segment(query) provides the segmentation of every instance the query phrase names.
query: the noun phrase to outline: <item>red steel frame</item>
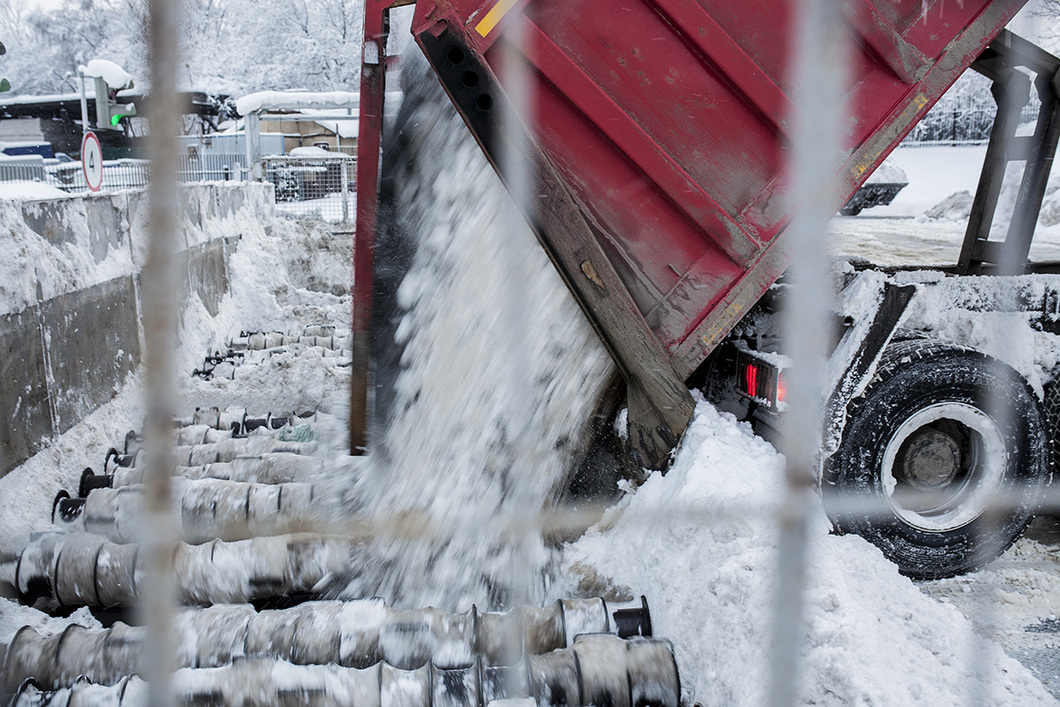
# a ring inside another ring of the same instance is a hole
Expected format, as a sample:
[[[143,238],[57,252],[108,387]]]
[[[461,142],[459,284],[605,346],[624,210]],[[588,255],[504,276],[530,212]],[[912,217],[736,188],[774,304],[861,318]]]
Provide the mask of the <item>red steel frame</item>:
[[[358,199],[353,254],[352,354],[350,403],[350,449],[354,456],[366,452],[369,408],[368,392],[372,302],[373,256],[378,210],[378,187],[387,59],[386,48],[389,31],[389,12],[391,8],[410,4],[415,0],[366,0],[361,66],[357,176]]]

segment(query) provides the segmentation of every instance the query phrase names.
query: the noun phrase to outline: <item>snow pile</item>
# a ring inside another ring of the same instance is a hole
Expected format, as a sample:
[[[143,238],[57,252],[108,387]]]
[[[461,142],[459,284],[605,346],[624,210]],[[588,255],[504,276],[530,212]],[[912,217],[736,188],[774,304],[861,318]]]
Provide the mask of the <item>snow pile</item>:
[[[293,157],[325,159],[342,159],[346,156],[342,153],[314,146],[305,146],[292,149],[289,154]]]
[[[205,381],[185,375],[202,365],[206,353],[224,349],[228,339],[243,330],[293,333],[298,324],[332,325],[343,331],[349,329],[350,235],[334,232],[328,224],[317,221],[299,222],[276,218],[264,221],[250,218],[238,220],[242,237],[229,262],[229,289],[216,316],[211,316],[199,299],[192,297],[182,315],[182,344],[175,361],[181,377],[179,414],[188,414],[197,407],[238,405],[260,413],[318,411],[333,413],[344,412],[348,393],[348,370],[338,358],[324,359],[320,351],[278,354],[261,365],[237,369],[236,378]]]
[[[893,160],[888,158],[876,168],[865,182],[865,184],[908,184],[908,179],[904,170]]]
[[[69,194],[55,187],[41,182],[31,181],[9,181],[0,183],[0,201],[7,200],[17,201],[30,200],[48,200],[70,198]]]
[[[701,401],[671,472],[650,479],[565,553],[571,577],[583,577],[582,589],[605,589],[611,580],[650,597],[654,632],[674,642],[685,700],[710,705],[757,705],[766,702],[776,539],[775,513],[783,490],[783,458],[742,424]],[[811,568],[806,590],[806,628],[803,640],[800,704],[833,705],[971,704],[979,696],[987,705],[1055,704],[1053,698],[1021,665],[973,634],[971,625],[954,609],[925,596],[872,546],[856,536],[831,537],[821,510],[811,530]]]
[[[190,376],[208,352],[223,348],[228,338],[246,329],[287,331],[295,321],[349,327],[349,234],[336,234],[323,222],[302,223],[274,217],[262,200],[265,190],[237,186],[242,198],[229,195],[240,206],[225,213],[207,186],[185,190],[184,239],[193,243],[241,235],[228,264],[229,290],[214,317],[196,295],[190,294],[180,314],[181,344],[174,358],[178,387],[175,414],[188,416],[196,406],[248,406],[253,413],[314,410],[342,412],[348,393],[348,371],[339,359],[323,359],[318,352],[274,356],[265,366],[248,368],[237,380],[204,381]],[[99,472],[108,448],[120,442],[127,430],[141,428],[144,413],[140,372],[130,377],[114,400],[90,415],[21,466],[0,479],[0,554],[20,551],[31,532],[49,531],[52,502],[58,489],[76,489],[81,470],[90,465]],[[73,232],[73,241],[56,247],[27,227],[20,210],[34,214],[43,204],[0,201],[0,240],[9,256],[0,261],[0,312],[16,312],[37,301],[37,277],[44,299],[135,271],[135,263],[143,261],[142,238],[132,237],[133,247],[111,248],[103,262],[94,263],[86,243],[88,235],[83,219],[71,217],[63,222]],[[147,210],[141,201],[130,226],[133,234],[143,234]],[[84,216],[84,198],[68,207],[68,214]],[[134,199],[126,194],[113,199]]]
[[[61,201],[36,201],[0,200],[0,247],[5,255],[0,260],[0,313],[20,311],[38,302],[135,272],[127,229],[101,236],[90,228],[87,200],[76,201],[65,198]],[[27,218],[35,220],[47,235],[38,234],[27,224]],[[126,205],[125,197],[113,197],[115,205]]]
[[[966,223],[970,213],[973,199],[972,194],[966,189],[952,194],[925,212],[925,217],[929,219],[936,219],[958,220]]]
[[[909,185],[898,194],[890,205],[875,207],[858,217],[836,217],[830,227],[832,239],[830,249],[837,254],[862,257],[878,265],[952,265],[957,261],[966,229],[966,217],[954,202],[959,191],[975,194],[987,146],[919,147],[902,145],[891,154],[902,166],[909,179]],[[1060,172],[1054,169],[1047,190],[1030,254],[1031,261],[1060,261]],[[1015,164],[1007,174],[991,238],[1000,241],[1007,230],[1018,188],[1021,165]]]

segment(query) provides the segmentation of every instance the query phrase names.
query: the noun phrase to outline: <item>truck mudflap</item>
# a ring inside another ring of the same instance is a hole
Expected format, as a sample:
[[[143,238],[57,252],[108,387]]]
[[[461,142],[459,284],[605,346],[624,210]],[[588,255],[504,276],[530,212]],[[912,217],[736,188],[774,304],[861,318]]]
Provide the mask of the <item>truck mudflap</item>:
[[[777,0],[746,3],[661,0],[534,0],[419,0],[411,29],[460,113],[503,179],[525,178],[530,196],[522,205],[534,230],[626,377],[629,388],[631,436],[642,464],[663,467],[693,410],[684,382],[789,265],[785,228],[794,214],[787,197],[786,157],[790,146],[790,57],[795,5]],[[1023,5],[1022,0],[971,0],[955,5],[871,1],[848,4],[846,17],[854,37],[843,164],[838,170],[837,210]],[[378,147],[371,121],[381,117],[386,11],[394,2],[368,2],[362,90],[376,91],[378,100],[361,97],[361,153],[370,159],[359,164],[355,299],[370,294],[370,254]],[[354,377],[360,364],[358,338],[365,336],[368,301],[355,303]],[[365,388],[355,385],[353,409],[364,408]]]

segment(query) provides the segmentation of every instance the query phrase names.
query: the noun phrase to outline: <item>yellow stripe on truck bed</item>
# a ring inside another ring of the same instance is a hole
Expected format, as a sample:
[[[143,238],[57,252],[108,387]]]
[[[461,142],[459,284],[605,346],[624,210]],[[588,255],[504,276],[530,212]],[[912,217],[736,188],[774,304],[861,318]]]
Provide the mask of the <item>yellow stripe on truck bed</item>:
[[[476,27],[476,31],[484,38],[491,32],[509,10],[515,5],[518,0],[499,0]]]

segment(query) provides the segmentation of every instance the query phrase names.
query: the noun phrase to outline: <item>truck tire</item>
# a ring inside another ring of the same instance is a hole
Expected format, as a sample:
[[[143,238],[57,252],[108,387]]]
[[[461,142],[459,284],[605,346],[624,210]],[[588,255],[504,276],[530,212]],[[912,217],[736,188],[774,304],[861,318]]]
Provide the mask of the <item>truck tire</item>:
[[[1051,465],[1051,475],[1054,480],[1056,471],[1060,466],[1060,380],[1055,380],[1044,386],[1043,407],[1047,423],[1050,442],[1049,460]]]
[[[971,571],[996,558],[1018,538],[1032,518],[1050,473],[1050,448],[1045,416],[1038,399],[1017,371],[977,350],[923,339],[896,342],[886,350],[864,396],[850,403],[839,448],[826,462],[822,479],[822,495],[827,513],[838,532],[859,534],[877,546],[906,575],[916,579],[938,579]]]

